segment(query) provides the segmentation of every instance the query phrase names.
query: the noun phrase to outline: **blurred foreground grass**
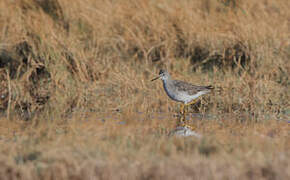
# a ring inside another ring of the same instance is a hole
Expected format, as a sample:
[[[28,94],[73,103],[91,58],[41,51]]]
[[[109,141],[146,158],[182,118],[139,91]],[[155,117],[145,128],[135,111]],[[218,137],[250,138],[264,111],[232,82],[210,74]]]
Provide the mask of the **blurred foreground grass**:
[[[51,123],[43,124],[37,128],[25,123],[8,123],[10,129],[1,129],[2,134],[0,138],[0,175],[1,179],[105,179],[231,179],[286,179],[290,176],[289,171],[290,146],[289,135],[289,126],[286,122],[271,120],[264,122],[245,124],[226,118],[216,120],[210,119],[203,119],[193,123],[198,128],[197,132],[202,134],[204,138],[198,139],[193,137],[183,138],[177,138],[167,134],[173,129],[175,119],[171,114],[164,118],[164,114],[160,115],[155,114],[155,118],[134,113],[129,118],[119,114],[111,115],[111,120],[103,122],[96,114],[88,114],[84,116],[71,118],[69,123],[56,125]],[[118,123],[122,120],[126,121],[122,124]],[[1,127],[3,123],[3,119],[1,119]]]

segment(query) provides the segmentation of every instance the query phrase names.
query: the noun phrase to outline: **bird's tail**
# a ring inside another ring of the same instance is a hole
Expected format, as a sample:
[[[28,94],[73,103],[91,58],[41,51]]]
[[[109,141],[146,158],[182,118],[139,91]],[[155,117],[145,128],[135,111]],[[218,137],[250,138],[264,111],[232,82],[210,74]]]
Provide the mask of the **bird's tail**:
[[[207,88],[207,89],[213,92],[217,93],[221,93],[223,90],[224,89],[220,86],[216,86],[214,87],[211,85],[205,87]]]
[[[212,90],[215,88],[211,85],[208,86],[206,86],[207,89]]]

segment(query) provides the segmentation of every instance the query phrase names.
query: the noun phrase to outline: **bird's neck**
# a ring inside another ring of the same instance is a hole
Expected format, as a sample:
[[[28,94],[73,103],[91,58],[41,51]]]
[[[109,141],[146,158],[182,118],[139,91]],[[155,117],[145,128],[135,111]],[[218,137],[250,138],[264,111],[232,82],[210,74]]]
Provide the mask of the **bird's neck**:
[[[166,77],[168,78],[162,79],[163,83],[167,83],[170,82],[171,78],[170,77]]]

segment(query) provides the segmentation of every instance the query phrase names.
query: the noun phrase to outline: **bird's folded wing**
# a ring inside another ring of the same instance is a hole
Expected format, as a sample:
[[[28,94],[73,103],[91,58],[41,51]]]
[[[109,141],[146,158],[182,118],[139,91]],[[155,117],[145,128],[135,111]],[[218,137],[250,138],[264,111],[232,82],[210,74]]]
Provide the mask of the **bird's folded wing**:
[[[188,93],[190,95],[196,94],[201,91],[209,91],[214,88],[211,86],[199,86],[188,83],[183,81],[175,80],[173,82],[178,91],[184,91]]]

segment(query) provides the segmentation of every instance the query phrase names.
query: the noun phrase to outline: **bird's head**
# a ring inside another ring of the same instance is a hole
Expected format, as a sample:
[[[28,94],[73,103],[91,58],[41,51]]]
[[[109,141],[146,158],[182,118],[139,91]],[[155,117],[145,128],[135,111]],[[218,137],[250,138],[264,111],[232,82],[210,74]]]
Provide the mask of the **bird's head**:
[[[150,81],[154,81],[160,78],[160,79],[165,80],[167,80],[169,77],[170,79],[170,77],[169,73],[165,70],[161,69],[159,72],[159,76],[158,76]]]

